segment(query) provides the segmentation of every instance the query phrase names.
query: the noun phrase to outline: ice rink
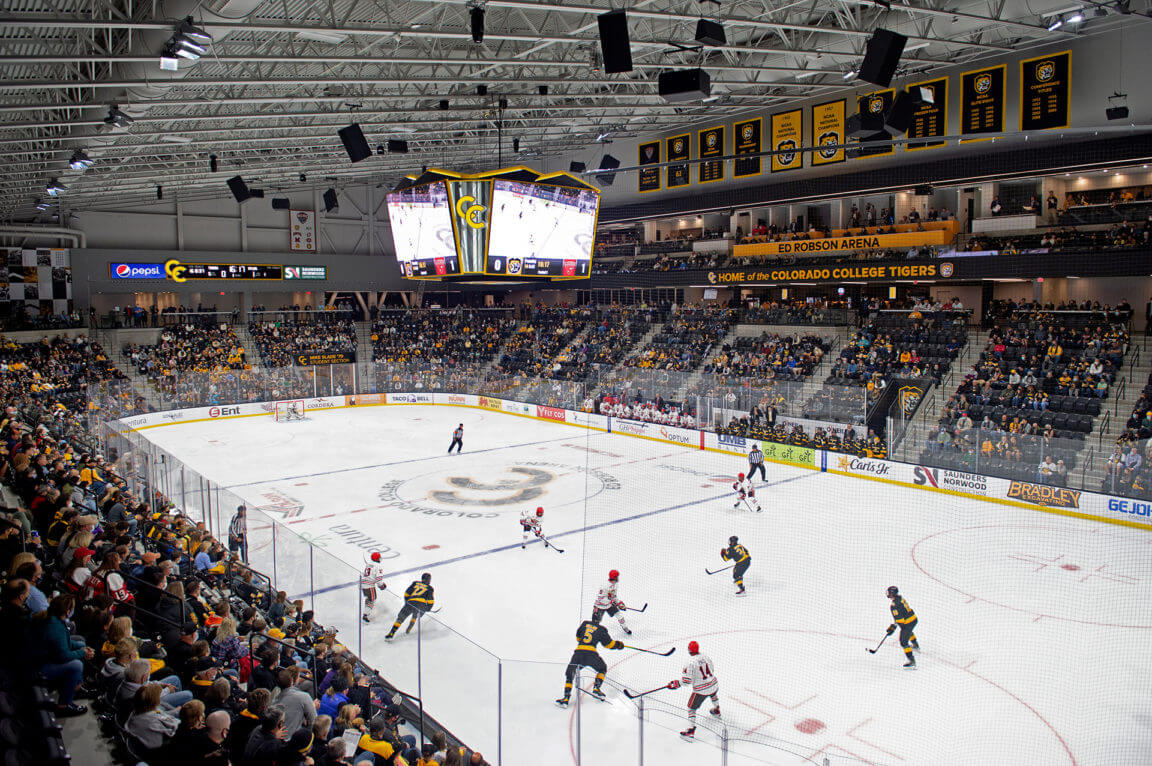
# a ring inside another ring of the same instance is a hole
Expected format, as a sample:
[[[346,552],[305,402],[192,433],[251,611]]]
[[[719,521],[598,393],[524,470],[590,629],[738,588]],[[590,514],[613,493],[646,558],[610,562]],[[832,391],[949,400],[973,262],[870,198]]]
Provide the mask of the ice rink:
[[[578,746],[584,764],[637,763],[641,740],[636,707],[618,689],[648,690],[679,676],[689,639],[697,639],[719,676],[723,724],[701,715],[696,743],[681,742],[688,692],[667,690],[648,696],[642,742],[646,764],[718,764],[725,730],[735,764],[977,764],[1114,766],[1152,763],[1152,536],[1149,532],[773,464],[759,493],[764,513],[734,508],[730,482],[747,465],[741,458],[476,409],[441,406],[380,406],[310,412],[306,422],[277,423],[269,416],[181,423],[141,431],[160,447],[278,521],[276,544],[254,513],[252,561],[283,583],[317,583],[312,593],[290,592],[315,604],[319,621],[341,627],[341,638],[400,688],[423,697],[427,711],[493,762],[513,765],[572,763]],[[584,697],[577,734],[575,712],[555,707],[576,630],[612,567],[621,570],[620,598],[645,612],[628,612],[631,638],[609,617],[605,627],[632,646],[677,651],[667,658],[631,651],[600,651],[610,667],[607,704]],[[421,621],[417,678],[417,632],[383,642],[405,587],[425,570],[432,573],[440,613]],[[895,584],[919,616],[919,669],[906,672],[895,636],[870,656],[891,621],[884,589]],[[384,550],[389,583],[375,621],[359,632],[357,569],[370,549]],[[709,577],[729,536],[737,534],[752,554],[747,597],[736,598],[729,571]],[[534,543],[522,551],[518,515],[538,505],[545,507],[544,529],[564,554]],[[446,456],[452,429],[464,423],[464,454]],[[311,560],[299,535],[316,546]]]

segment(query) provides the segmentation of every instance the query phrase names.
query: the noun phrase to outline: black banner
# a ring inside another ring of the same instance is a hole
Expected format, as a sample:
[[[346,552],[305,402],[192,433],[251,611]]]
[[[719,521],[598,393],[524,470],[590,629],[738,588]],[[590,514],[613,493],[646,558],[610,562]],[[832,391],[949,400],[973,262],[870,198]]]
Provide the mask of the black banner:
[[[690,157],[690,134],[684,134],[666,139],[666,151],[668,162],[687,161]],[[687,186],[690,182],[689,165],[669,165],[666,169],[666,188],[671,188]]]
[[[661,162],[660,141],[654,141],[638,145],[638,163],[642,168],[638,173],[638,192],[643,193],[660,190],[660,167],[645,168],[642,166],[651,165],[657,165]]]
[[[960,130],[961,135],[973,135],[1004,132],[1005,98],[1005,86],[1006,64],[985,69],[968,72],[962,75]],[[965,140],[981,140],[977,138]]]
[[[702,160],[711,157],[721,157],[725,155],[724,136],[725,132],[724,125],[699,131],[699,156]],[[698,163],[698,183],[703,184],[723,180],[725,172],[724,167],[724,161],[707,161]]]
[[[858,112],[861,114],[878,115],[882,117],[887,114],[894,100],[894,89],[888,89],[858,97]],[[866,147],[858,149],[860,158],[889,155],[894,153],[893,145],[874,147]],[[877,140],[890,138],[886,132],[882,131],[875,136]],[[872,137],[865,137],[862,141],[868,141]]]
[[[317,366],[343,364],[353,364],[356,360],[356,356],[355,352],[329,352],[325,353],[303,353],[294,355],[294,361],[296,365],[303,366]]]
[[[932,92],[933,103],[922,103],[914,112],[912,122],[906,134],[908,139],[937,137],[946,135],[947,121],[947,77],[918,83],[908,86],[907,90],[912,93],[925,88]],[[941,141],[926,141],[914,142],[910,141],[906,146],[909,151],[942,146],[947,142]]]
[[[753,154],[758,155],[762,150],[762,117],[750,120],[734,123],[734,154],[738,155]],[[758,175],[762,172],[761,160],[759,156],[735,159],[733,176],[737,178]]]
[[[1057,54],[1021,61],[1020,130],[1042,130],[1068,127],[1070,123],[1070,51]]]

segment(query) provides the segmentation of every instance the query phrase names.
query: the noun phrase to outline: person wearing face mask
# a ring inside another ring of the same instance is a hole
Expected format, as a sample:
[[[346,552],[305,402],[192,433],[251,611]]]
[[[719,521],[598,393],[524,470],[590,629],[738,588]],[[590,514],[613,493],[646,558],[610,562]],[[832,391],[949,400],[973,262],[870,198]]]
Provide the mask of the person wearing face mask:
[[[94,655],[93,649],[84,645],[83,640],[70,634],[67,624],[73,614],[74,600],[70,594],[62,594],[52,599],[47,610],[34,618],[32,628],[33,646],[37,653],[36,661],[40,672],[59,695],[56,710],[57,716],[72,716],[84,714],[87,710],[86,706],[74,704],[74,698],[83,676],[83,660],[90,660]]]

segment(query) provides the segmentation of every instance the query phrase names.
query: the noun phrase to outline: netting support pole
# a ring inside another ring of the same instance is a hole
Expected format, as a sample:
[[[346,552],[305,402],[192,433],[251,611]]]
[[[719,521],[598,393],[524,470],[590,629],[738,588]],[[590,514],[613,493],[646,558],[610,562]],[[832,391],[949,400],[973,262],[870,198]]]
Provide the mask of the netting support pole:
[[[274,583],[276,583],[277,590],[281,590],[278,585],[277,566],[276,530],[277,526],[274,521],[271,526],[272,552],[272,567],[273,571],[272,578]]]
[[[575,760],[576,766],[581,766],[581,678],[581,674],[578,668],[574,678],[574,693],[573,697],[575,708]]]
[[[496,762],[497,766],[502,766],[502,661],[498,661],[497,686],[497,755]]]
[[[309,588],[311,609],[315,612],[315,591],[316,589],[314,575],[314,558],[313,554],[314,550],[314,546],[309,542],[307,543],[309,555]]]
[[[726,726],[722,725],[721,732],[721,766],[728,766],[729,741],[728,730]]]
[[[644,760],[644,698],[639,696],[638,701],[638,765],[643,766]]]

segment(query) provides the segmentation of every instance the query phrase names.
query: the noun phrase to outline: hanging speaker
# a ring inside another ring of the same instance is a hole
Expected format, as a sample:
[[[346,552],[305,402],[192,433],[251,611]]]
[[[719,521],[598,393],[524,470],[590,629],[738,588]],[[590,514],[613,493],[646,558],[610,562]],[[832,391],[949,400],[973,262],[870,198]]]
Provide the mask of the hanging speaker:
[[[338,200],[336,191],[332,188],[328,188],[323,195],[323,200],[325,212],[330,212],[338,208]]]
[[[248,187],[240,175],[227,179],[227,185],[238,203],[243,202],[252,196]]]
[[[626,13],[622,8],[602,14],[597,17],[598,21],[600,42],[604,70],[607,74],[629,72],[633,69]]]
[[[906,133],[912,122],[915,112],[919,105],[919,98],[906,91],[900,91],[884,118],[884,129],[893,136]]]
[[[676,70],[661,72],[658,76],[658,94],[668,102],[674,102],[700,100],[710,95],[710,78],[707,72],[701,69],[690,69],[688,70]]]
[[[618,159],[609,154],[605,154],[600,163],[599,169],[606,169],[611,170],[619,167],[621,163]],[[612,186],[615,179],[615,173],[609,174],[596,175],[598,182],[605,186]]]
[[[570,162],[569,173],[581,173],[585,172],[586,168],[586,164],[582,162],[575,161]]]
[[[272,197],[271,204],[272,209],[283,210],[289,210],[291,206],[290,198],[278,198]]]
[[[869,113],[857,113],[848,117],[845,123],[845,135],[850,138],[861,139],[883,132],[884,128],[884,121],[882,115]]]
[[[884,87],[889,85],[896,70],[907,40],[906,36],[884,29],[877,29],[867,43],[866,52],[858,74],[860,80]]]
[[[372,156],[372,152],[359,125],[354,123],[339,130],[338,133],[351,162],[356,163]]]

